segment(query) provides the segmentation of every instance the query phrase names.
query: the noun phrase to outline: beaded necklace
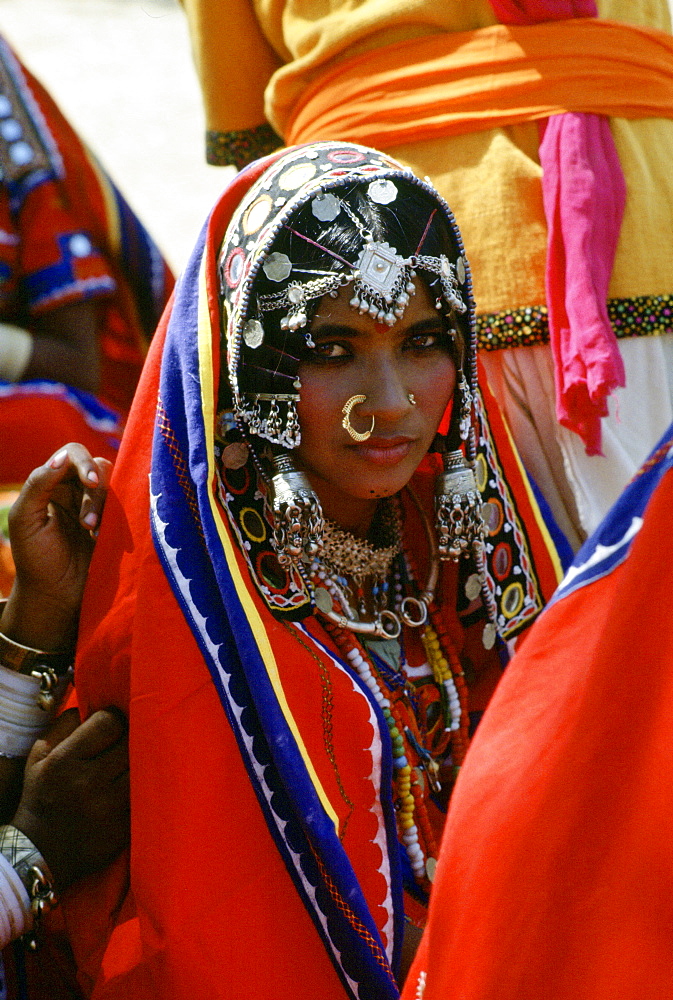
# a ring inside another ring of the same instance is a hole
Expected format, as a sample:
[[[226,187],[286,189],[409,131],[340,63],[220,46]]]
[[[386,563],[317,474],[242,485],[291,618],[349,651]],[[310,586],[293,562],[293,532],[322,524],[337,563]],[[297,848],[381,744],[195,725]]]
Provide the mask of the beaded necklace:
[[[377,547],[353,536],[328,522],[325,551],[313,556],[303,572],[316,607],[336,624],[365,635],[396,639],[401,634],[402,624],[420,628],[427,620],[428,606],[433,597],[438,575],[438,552],[432,529],[425,514],[412,491],[407,488],[421,514],[431,551],[431,566],[425,588],[418,598],[406,592],[401,577],[406,574],[408,584],[414,584],[401,555],[402,543],[402,528],[399,498],[385,503],[381,520],[386,536],[385,546]],[[367,577],[373,579],[368,604],[364,584]],[[354,596],[357,602],[357,610],[352,607]]]
[[[441,791],[438,760],[443,761],[450,755],[455,775],[463,761],[467,747],[467,691],[458,655],[447,631],[442,625],[438,607],[430,606],[431,622],[427,624],[421,636],[433,677],[440,693],[443,733],[431,750],[426,745],[427,735],[422,732],[412,686],[404,674],[404,656],[398,672],[387,668],[367,648],[356,633],[319,613],[319,618],[344,658],[371,692],[386,721],[392,745],[394,798],[399,836],[407,854],[416,882],[427,891],[433,878],[437,854],[437,846],[427,808],[427,795]]]
[[[439,764],[450,757],[455,776],[464,759],[468,741],[467,690],[460,660],[433,596],[437,581],[436,546],[429,521],[413,492],[408,492],[423,520],[430,550],[431,567],[426,586],[421,595],[413,558],[404,545],[400,502],[388,503],[380,516],[384,545],[377,547],[353,538],[334,525],[326,558],[313,560],[309,569],[318,618],[332,637],[341,654],[371,692],[386,721],[392,745],[394,798],[399,836],[407,854],[416,882],[427,891],[434,876],[437,847],[427,808],[427,796],[440,791]],[[423,627],[421,639],[439,696],[441,719],[439,738],[435,733],[432,749],[428,746],[428,733],[421,731],[421,719],[415,691],[406,674],[400,617],[407,627]],[[360,622],[349,604],[355,590],[361,615],[367,613],[363,587],[366,576],[375,577],[371,592],[375,615],[396,617],[397,631],[377,631]],[[376,634],[394,642],[400,637],[399,667],[395,668],[374,652]],[[412,618],[403,610],[413,603],[423,608],[423,617]],[[362,634],[368,635],[371,649],[363,643]],[[335,614],[334,605],[341,608],[343,615]],[[404,595],[419,594],[420,598]]]

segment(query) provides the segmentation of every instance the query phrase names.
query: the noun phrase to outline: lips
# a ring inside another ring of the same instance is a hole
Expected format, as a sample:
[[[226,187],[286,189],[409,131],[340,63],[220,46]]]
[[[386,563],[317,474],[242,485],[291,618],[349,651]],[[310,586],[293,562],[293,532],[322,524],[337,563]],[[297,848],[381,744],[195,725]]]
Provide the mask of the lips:
[[[371,437],[367,441],[357,445],[354,449],[361,458],[370,463],[381,466],[393,466],[408,456],[415,442],[415,439],[403,436],[394,437]]]

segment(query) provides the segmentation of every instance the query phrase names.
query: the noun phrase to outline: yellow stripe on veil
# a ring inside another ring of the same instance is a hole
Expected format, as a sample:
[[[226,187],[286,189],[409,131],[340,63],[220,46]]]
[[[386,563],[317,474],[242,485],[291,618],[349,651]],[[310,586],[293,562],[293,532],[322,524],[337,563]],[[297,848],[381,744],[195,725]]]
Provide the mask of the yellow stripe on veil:
[[[295,740],[298,749],[322,805],[338,833],[339,825],[338,818],[317,775],[285,696],[275,657],[264,625],[241,573],[230,532],[222,518],[213,492],[210,488],[208,492],[212,513],[236,591],[249,623],[285,721]],[[215,413],[214,382],[212,366],[212,337],[206,281],[206,252],[204,252],[199,273],[198,308],[198,348],[203,422],[206,429],[214,426]],[[208,483],[212,483],[216,477],[213,434],[205,433],[207,455]]]

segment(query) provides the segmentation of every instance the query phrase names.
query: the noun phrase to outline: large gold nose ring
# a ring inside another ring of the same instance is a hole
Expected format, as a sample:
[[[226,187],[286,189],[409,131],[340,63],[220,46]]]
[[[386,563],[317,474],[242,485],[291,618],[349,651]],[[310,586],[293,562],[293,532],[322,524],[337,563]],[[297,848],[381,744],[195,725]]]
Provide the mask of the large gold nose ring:
[[[357,432],[352,426],[350,422],[350,415],[353,408],[358,405],[366,401],[366,395],[355,395],[348,399],[342,409],[343,416],[342,425],[343,427],[354,441],[361,443],[369,439],[373,432],[375,424],[375,418],[372,414],[371,423],[371,428],[363,433]]]

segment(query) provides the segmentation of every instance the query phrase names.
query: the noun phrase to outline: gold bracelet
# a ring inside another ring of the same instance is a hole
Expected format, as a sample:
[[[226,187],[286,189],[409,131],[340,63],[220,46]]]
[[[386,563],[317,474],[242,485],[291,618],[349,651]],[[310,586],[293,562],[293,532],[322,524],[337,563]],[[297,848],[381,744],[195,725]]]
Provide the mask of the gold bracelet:
[[[35,703],[46,712],[50,712],[61,697],[73,675],[74,651],[62,652],[47,652],[20,644],[0,632],[0,665],[12,671],[33,677],[41,682]],[[6,604],[8,599],[0,599],[0,618]]]
[[[0,632],[0,663],[9,669],[19,673],[30,675],[38,668],[53,670],[59,676],[64,675],[74,662],[74,651],[60,652],[48,652],[26,646],[15,641]],[[6,604],[8,599],[0,599],[0,618]]]

